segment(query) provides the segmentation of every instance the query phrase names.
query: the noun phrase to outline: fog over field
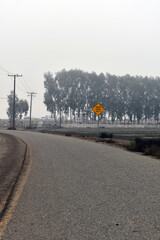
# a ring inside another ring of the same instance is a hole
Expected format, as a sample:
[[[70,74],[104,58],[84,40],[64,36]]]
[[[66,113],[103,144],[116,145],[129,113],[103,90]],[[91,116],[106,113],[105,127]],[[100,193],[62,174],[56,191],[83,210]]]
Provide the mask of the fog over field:
[[[25,99],[29,102],[30,100],[26,92],[35,91],[37,94],[33,101],[33,117],[40,117],[51,114],[45,108],[43,96],[45,91],[44,86],[44,73],[49,71],[54,74],[63,69],[80,69],[83,71],[101,73],[108,73],[119,76],[129,74],[132,76],[138,75],[152,77],[160,76],[159,60],[160,58],[160,2],[157,0],[78,0],[33,0],[35,1],[27,0],[6,0],[1,2],[0,13],[1,36],[0,55],[0,118],[7,118],[6,110],[8,106],[7,101],[7,96],[13,88],[13,77],[8,77],[9,73],[23,74],[23,78],[17,78],[16,94],[21,99]]]

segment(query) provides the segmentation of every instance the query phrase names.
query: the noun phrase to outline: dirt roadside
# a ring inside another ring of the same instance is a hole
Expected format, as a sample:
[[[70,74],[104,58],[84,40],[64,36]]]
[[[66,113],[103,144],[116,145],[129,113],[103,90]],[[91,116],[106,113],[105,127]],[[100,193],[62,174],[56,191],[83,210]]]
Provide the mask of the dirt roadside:
[[[22,167],[26,149],[26,144],[19,139],[13,136],[8,134],[0,133],[0,215],[1,215],[5,206],[5,204],[14,185],[16,181]]]

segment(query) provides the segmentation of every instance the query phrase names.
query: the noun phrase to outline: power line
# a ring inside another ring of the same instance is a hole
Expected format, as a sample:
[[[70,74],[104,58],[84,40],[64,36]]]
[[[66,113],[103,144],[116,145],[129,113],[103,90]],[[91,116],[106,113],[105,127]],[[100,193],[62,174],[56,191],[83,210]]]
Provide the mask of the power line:
[[[17,75],[9,71],[5,68],[1,66],[0,65],[0,70],[4,72],[1,73],[0,71],[0,74],[5,74],[3,75],[8,74]],[[31,91],[31,89],[28,84],[24,77],[22,75],[23,82],[24,80],[25,86],[22,81],[22,83],[25,89],[28,91],[28,90]]]
[[[37,98],[42,104],[44,100],[44,96],[41,95],[39,98],[37,95]],[[41,99],[41,97],[42,97],[42,98]]]
[[[24,81],[20,81],[21,87],[22,88],[18,87],[18,84],[17,87],[21,92],[25,92],[26,94],[27,91],[31,91],[32,93],[32,90],[27,83],[23,76],[22,75],[22,80]],[[25,90],[22,90],[23,89]]]
[[[18,86],[18,83],[16,86],[18,90],[22,93],[22,92],[25,93],[27,92],[25,91],[21,88]]]
[[[29,90],[30,92],[31,90],[31,89],[24,77],[21,78],[23,79],[26,86]]]
[[[31,121],[32,107],[32,97],[36,95],[38,93],[30,92],[26,92],[30,95],[27,96],[30,96],[30,129],[31,127]]]
[[[16,83],[16,77],[22,77],[22,75],[14,74],[8,74],[8,76],[14,77],[14,89],[13,102],[13,124],[12,129],[15,130],[15,97]]]
[[[28,91],[28,87],[27,89],[26,87],[22,81],[20,81],[21,87],[25,93],[26,92]]]
[[[9,74],[14,74],[3,67],[1,66],[0,66],[1,70],[4,71]]]

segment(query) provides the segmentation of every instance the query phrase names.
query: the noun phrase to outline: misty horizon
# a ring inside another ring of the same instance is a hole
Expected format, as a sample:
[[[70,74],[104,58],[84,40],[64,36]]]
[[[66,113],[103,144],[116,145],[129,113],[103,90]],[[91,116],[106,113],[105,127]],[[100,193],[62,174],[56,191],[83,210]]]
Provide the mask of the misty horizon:
[[[132,76],[151,76],[155,77],[160,75],[159,61],[160,57],[160,30],[159,26],[160,18],[159,14],[160,4],[157,0],[150,1],[126,0],[115,0],[111,1],[107,0],[94,1],[88,0],[75,1],[71,0],[67,1],[62,0],[56,1],[47,0],[23,1],[18,0],[12,1],[7,0],[1,3],[0,15],[1,25],[0,66],[7,70],[6,72],[0,67],[0,82],[1,86],[0,95],[0,101],[1,105],[0,114],[0,118],[7,118],[6,110],[8,106],[6,98],[13,89],[13,78],[8,76],[7,71],[23,75],[22,79],[17,79],[16,93],[20,99],[26,99],[29,103],[29,97],[27,97],[27,91],[33,91],[37,93],[36,97],[33,100],[33,117],[41,117],[49,114],[43,102],[44,98],[44,73],[49,71],[54,74],[63,69],[80,69],[87,72],[106,73],[114,74],[120,76],[128,74]]]

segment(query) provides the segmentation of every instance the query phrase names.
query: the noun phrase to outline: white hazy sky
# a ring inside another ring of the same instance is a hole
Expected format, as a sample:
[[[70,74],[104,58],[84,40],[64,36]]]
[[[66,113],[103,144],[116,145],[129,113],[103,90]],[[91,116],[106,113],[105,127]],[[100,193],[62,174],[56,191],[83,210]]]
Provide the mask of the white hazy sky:
[[[49,114],[46,109],[43,103],[44,86],[43,85],[44,80],[43,76],[44,72],[50,71],[54,73],[65,68],[66,70],[78,68],[89,72],[104,73],[108,72],[112,74],[123,75],[129,73],[130,75],[155,76],[160,76],[160,0],[22,0],[0,0],[0,65],[9,71],[13,73],[23,74],[23,78],[17,78],[17,87],[16,92],[19,98],[29,100],[26,91],[32,91],[37,92],[37,96],[33,100],[33,117],[41,117]],[[0,67],[0,98],[6,98],[13,88],[13,78],[7,76]],[[0,99],[0,118],[6,118],[7,99]]]

